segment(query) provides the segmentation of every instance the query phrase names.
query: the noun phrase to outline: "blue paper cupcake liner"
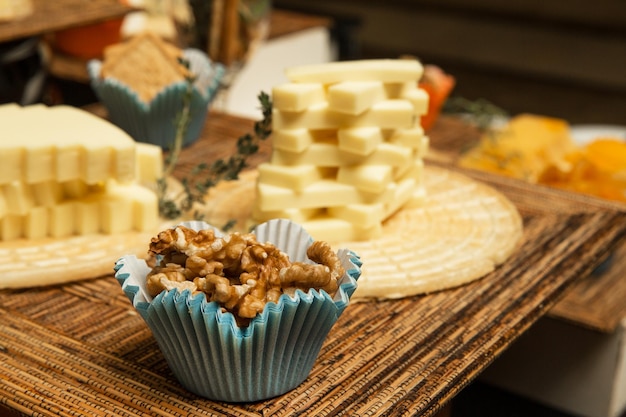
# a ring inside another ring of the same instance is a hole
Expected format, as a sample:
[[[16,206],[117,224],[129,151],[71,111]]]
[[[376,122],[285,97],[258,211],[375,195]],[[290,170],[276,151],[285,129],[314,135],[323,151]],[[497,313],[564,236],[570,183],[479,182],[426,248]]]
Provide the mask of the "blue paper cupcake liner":
[[[162,90],[148,103],[144,102],[132,88],[113,78],[100,78],[102,62],[98,60],[92,60],[87,63],[87,68],[93,90],[107,109],[109,120],[121,128],[137,141],[154,144],[167,150],[172,144],[176,134],[176,118],[183,107],[183,97],[186,93],[187,83],[183,81],[169,85]],[[190,104],[190,123],[183,141],[184,146],[189,145],[197,140],[204,126],[210,105],[215,97],[225,72],[224,66],[218,63],[214,63],[201,51],[194,49],[187,49],[183,52],[190,65],[190,69],[196,76]]]
[[[232,313],[224,313],[217,302],[208,302],[203,294],[192,296],[190,291],[164,291],[152,299],[145,290],[145,278],[150,269],[145,262],[131,255],[119,259],[115,265],[116,277],[131,302],[149,326],[171,370],[182,385],[191,392],[209,399],[232,402],[249,402],[263,400],[285,393],[301,384],[309,374],[327,335],[347,306],[357,286],[357,280],[361,273],[361,263],[356,253],[342,248],[337,253],[346,272],[339,282],[339,288],[333,298],[324,291],[310,290],[306,292],[297,290],[293,297],[283,294],[277,303],[267,303],[263,311],[244,328],[238,326]],[[285,220],[273,220],[257,227],[255,234],[260,242],[269,241],[289,255],[291,261],[307,261],[306,250],[313,240],[298,224]],[[199,230],[212,227],[203,222],[190,222],[183,225]]]

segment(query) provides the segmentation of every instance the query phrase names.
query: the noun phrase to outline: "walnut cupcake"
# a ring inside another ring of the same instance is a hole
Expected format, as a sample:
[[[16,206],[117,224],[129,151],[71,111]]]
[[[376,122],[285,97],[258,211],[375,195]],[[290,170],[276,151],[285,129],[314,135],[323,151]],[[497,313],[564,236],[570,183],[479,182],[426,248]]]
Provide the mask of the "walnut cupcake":
[[[348,304],[361,272],[361,264],[357,255],[348,249],[333,251],[327,243],[313,240],[302,227],[288,220],[278,219],[260,225],[250,234],[222,234],[219,230],[203,222],[188,222],[162,232],[151,240],[150,251],[156,258],[153,266],[133,256],[122,257],[115,265],[116,277],[132,303],[151,329],[174,375],[186,389],[208,399],[233,402],[249,402],[263,400],[285,393],[296,387],[307,378],[327,335]]]

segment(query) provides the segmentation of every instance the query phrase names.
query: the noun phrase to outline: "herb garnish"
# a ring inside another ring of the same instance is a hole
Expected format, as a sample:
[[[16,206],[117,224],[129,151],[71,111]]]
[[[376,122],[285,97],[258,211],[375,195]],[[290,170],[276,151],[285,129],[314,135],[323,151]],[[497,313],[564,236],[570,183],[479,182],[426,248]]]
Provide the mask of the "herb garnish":
[[[248,133],[238,138],[235,153],[225,159],[219,159],[210,164],[202,163],[193,168],[189,176],[180,180],[183,187],[182,192],[175,196],[168,195],[167,179],[173,171],[178,161],[184,137],[190,122],[190,107],[193,79],[188,79],[188,86],[183,102],[183,107],[175,122],[177,126],[175,139],[165,160],[164,173],[163,177],[157,180],[157,191],[160,215],[167,219],[175,219],[190,211],[196,202],[202,202],[210,188],[214,187],[221,181],[229,181],[238,179],[240,172],[248,166],[248,158],[258,152],[260,142],[268,138],[272,132],[272,103],[268,93],[261,92],[258,96],[261,107],[263,119],[255,122],[253,133]],[[201,220],[203,215],[197,211],[192,214],[194,219]]]

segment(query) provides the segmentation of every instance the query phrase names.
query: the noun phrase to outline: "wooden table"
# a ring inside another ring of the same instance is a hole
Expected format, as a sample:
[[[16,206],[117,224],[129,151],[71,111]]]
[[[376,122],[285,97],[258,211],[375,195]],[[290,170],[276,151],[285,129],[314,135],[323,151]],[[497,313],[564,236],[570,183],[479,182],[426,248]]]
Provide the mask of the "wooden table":
[[[80,415],[173,416],[202,415],[257,416],[317,415],[410,415],[433,416],[534,322],[547,313],[571,287],[587,277],[593,269],[626,240],[626,213],[621,206],[604,201],[529,185],[519,181],[473,172],[461,171],[500,190],[514,202],[524,217],[525,228],[523,244],[512,258],[484,278],[459,288],[400,300],[351,304],[329,335],[308,379],[293,391],[270,400],[251,404],[229,404],[204,400],[185,391],[172,376],[148,328],[130,304],[112,275],[56,287],[0,291],[0,405],[14,412],[30,415]],[[184,152],[178,175],[184,175],[195,164],[229,154],[238,135],[251,130],[252,122],[212,112],[201,139]],[[453,170],[448,145],[464,138],[468,131],[454,120],[442,119],[430,135],[435,151],[425,162]],[[253,162],[268,158],[268,143]]]
[[[96,23],[106,20],[123,16],[133,9],[122,4],[117,0],[53,0],[33,0],[34,6],[34,12],[25,18],[7,22],[0,23],[0,43],[27,37],[39,35],[68,28]]]

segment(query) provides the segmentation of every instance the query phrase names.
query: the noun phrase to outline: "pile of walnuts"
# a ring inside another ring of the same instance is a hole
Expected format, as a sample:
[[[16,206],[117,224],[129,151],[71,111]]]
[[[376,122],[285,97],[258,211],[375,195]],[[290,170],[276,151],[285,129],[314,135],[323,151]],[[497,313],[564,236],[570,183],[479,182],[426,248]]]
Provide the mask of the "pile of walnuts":
[[[282,293],[293,295],[297,289],[307,291],[312,288],[325,291],[333,297],[338,287],[337,281],[345,274],[338,257],[327,242],[316,241],[308,248],[307,255],[314,264],[290,261],[287,255],[270,243],[259,243],[253,233],[246,234],[234,233],[218,238],[212,229],[195,231],[182,225],[161,232],[151,240],[150,251],[153,255],[162,255],[161,261],[151,269],[147,277],[147,289],[153,297],[162,291],[176,288],[180,290],[189,289],[194,295],[200,292],[204,293],[208,301],[217,301],[223,309],[233,313],[239,325],[245,325],[261,311],[267,302],[277,302]]]

